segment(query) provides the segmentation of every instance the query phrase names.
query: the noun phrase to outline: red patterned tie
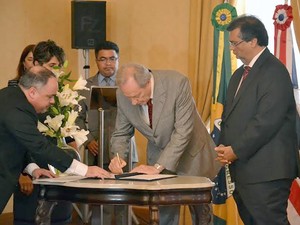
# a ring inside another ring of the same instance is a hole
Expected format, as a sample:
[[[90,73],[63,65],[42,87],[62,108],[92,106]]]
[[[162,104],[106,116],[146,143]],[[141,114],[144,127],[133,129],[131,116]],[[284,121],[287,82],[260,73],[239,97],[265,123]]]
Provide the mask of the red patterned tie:
[[[251,67],[249,66],[245,66],[244,69],[244,71],[242,75],[242,82],[245,80],[249,73],[251,69]]]
[[[150,124],[150,128],[152,129],[152,112],[153,108],[152,99],[149,99],[147,103],[148,109],[149,120]]]

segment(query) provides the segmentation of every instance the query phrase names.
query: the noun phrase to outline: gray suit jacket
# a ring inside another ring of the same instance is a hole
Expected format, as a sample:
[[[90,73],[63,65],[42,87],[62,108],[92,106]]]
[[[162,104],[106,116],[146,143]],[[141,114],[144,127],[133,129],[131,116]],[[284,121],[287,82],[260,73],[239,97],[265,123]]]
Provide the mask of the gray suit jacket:
[[[147,152],[147,160],[149,165],[155,164],[156,162],[162,165],[167,169],[175,172],[179,174],[195,175],[208,177],[212,179],[217,173],[221,165],[214,160],[216,156],[214,149],[215,145],[207,131],[196,109],[188,79],[181,74],[175,71],[165,71],[152,71],[154,79],[153,110],[153,129],[150,128],[143,119],[142,107],[138,105],[132,105],[129,99],[124,96],[120,90],[117,91],[118,111],[116,125],[116,129],[112,136],[112,151],[115,155],[118,152],[121,156],[125,154],[125,146],[127,145],[129,138],[133,136],[135,128],[148,139]]]
[[[84,90],[79,93],[86,98],[78,103],[81,105],[82,109],[78,117],[76,122],[78,126],[82,129],[90,130],[88,131],[91,132],[87,135],[88,139],[84,144],[86,146],[90,141],[94,140],[98,140],[99,136],[98,127],[98,121],[99,115],[98,110],[90,110],[90,91],[92,86],[99,86],[98,81],[98,74],[87,79],[87,83],[86,87],[90,89],[90,90]],[[117,109],[112,107],[112,110],[105,110],[104,135],[104,156],[103,163],[108,164],[110,160],[109,150],[110,146],[109,144],[111,135],[115,128],[115,123],[116,113]],[[137,150],[135,141],[133,136],[131,143],[132,145],[132,162],[138,162]],[[93,158],[92,154],[89,154],[89,160],[91,161]],[[93,163],[88,163],[91,164]]]

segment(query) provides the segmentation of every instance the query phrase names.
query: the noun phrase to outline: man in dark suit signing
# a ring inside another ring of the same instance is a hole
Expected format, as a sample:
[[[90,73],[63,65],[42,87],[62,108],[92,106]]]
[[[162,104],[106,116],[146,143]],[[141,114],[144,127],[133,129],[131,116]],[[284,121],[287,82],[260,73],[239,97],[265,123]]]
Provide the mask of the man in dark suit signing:
[[[296,109],[292,84],[286,67],[273,55],[268,51],[268,34],[262,22],[253,16],[242,16],[232,21],[228,27],[231,51],[245,64],[237,69],[232,76],[228,88],[227,97],[222,117],[221,130],[219,145],[216,149],[219,161],[229,164],[230,173],[235,184],[233,196],[237,204],[239,213],[245,225],[288,225],[286,209],[292,181],[298,174],[298,168],[299,158],[295,125],[296,115]]]
[[[0,116],[0,191],[1,195],[0,200],[0,214],[1,214],[7,202],[17,186],[19,176],[25,166],[25,156],[28,152],[38,163],[40,161],[47,162],[59,170],[84,176],[91,177],[107,177],[111,176],[108,172],[96,166],[89,167],[82,163],[74,159],[56,146],[48,141],[46,137],[41,134],[37,128],[38,118],[37,113],[42,113],[46,112],[49,106],[54,103],[54,98],[58,89],[58,84],[56,76],[49,70],[41,66],[34,66],[27,71],[21,78],[17,87],[8,87],[0,90],[0,103],[1,105]],[[37,173],[36,169],[32,171],[28,171],[35,179],[42,175],[53,176],[48,170],[38,170],[44,173]]]

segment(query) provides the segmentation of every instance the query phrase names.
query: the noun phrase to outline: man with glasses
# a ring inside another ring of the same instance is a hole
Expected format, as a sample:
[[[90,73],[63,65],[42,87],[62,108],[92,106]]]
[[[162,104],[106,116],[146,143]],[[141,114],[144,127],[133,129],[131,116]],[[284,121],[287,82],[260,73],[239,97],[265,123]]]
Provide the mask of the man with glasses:
[[[98,69],[98,73],[88,79],[86,87],[90,89],[89,91],[83,90],[80,94],[87,98],[79,103],[81,105],[82,109],[76,121],[77,125],[82,129],[89,130],[88,139],[84,144],[88,151],[88,159],[87,161],[88,165],[98,165],[98,141],[99,133],[98,122],[99,114],[98,110],[90,110],[90,92],[92,86],[115,86],[115,78],[119,63],[119,47],[113,42],[109,41],[105,41],[98,44],[95,49],[95,58]],[[103,168],[107,169],[110,161],[109,149],[110,144],[109,144],[111,135],[115,128],[115,124],[116,110],[105,110],[104,129],[104,138],[103,161]],[[116,215],[117,224],[127,224],[127,214],[124,206],[114,206],[116,207],[104,206],[104,213],[103,224],[111,224],[114,212]],[[132,161],[137,163],[137,153],[134,139],[132,139]],[[93,212],[92,223],[94,224],[99,217],[95,215],[97,213],[96,207],[93,207]]]
[[[82,109],[80,113],[76,122],[78,126],[82,129],[87,129],[91,132],[88,135],[88,140],[84,144],[89,151],[88,164],[91,165],[97,165],[98,143],[98,110],[90,110],[90,92],[92,86],[115,86],[116,73],[119,65],[119,47],[113,42],[109,41],[105,41],[98,44],[95,49],[95,56],[96,62],[98,69],[98,73],[94,76],[90,77],[87,81],[86,87],[90,89],[89,91],[83,90],[80,94],[86,97],[86,99],[80,102]],[[103,166],[107,169],[110,161],[109,152],[108,150],[109,146],[109,142],[107,142],[104,147],[105,149],[103,162]],[[133,162],[137,162],[137,155],[135,146],[135,142],[133,142],[134,149],[133,150]],[[114,130],[115,124],[115,119],[110,124],[106,124],[111,127],[110,133]],[[106,135],[110,136],[110,134]]]
[[[229,43],[230,47],[234,48],[238,46],[239,45],[245,41],[243,40],[239,41],[229,41]]]
[[[241,218],[245,225],[263,225],[267,224],[278,225],[288,225],[286,209],[292,181],[299,173],[299,157],[295,124],[296,124],[296,108],[291,80],[286,68],[268,49],[268,34],[262,22],[254,16],[241,16],[230,23],[228,27],[231,49],[238,59],[245,64],[237,69],[232,76],[228,87],[226,103],[223,111],[219,144],[216,148],[218,155],[217,159],[221,162],[229,165],[231,177],[235,184],[235,189],[233,193]]]
[[[87,98],[80,102],[82,109],[78,117],[76,122],[78,126],[82,129],[87,129],[90,131],[88,135],[88,140],[84,144],[88,151],[88,161],[87,159],[89,165],[97,165],[98,145],[98,114],[98,110],[90,110],[90,92],[92,86],[115,86],[115,74],[117,70],[119,63],[119,50],[118,46],[114,43],[109,41],[105,41],[96,46],[95,51],[95,58],[98,69],[98,73],[94,76],[87,79],[87,83],[86,87],[90,89],[89,91],[87,90],[82,91],[80,94]],[[105,166],[109,161],[109,155],[107,150],[104,153],[103,165]],[[107,149],[109,143],[106,143],[105,149]]]

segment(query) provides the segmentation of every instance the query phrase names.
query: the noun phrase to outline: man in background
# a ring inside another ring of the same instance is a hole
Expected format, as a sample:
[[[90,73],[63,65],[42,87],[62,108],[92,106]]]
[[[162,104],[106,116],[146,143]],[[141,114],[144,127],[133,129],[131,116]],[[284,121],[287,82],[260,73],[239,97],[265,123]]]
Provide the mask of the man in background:
[[[299,157],[295,124],[296,124],[296,109],[292,84],[286,67],[273,55],[268,51],[268,34],[262,22],[254,16],[241,16],[230,23],[228,27],[231,49],[238,59],[245,64],[237,69],[232,76],[228,88],[226,102],[222,116],[221,131],[219,145],[216,149],[219,162],[228,163],[232,179],[235,183],[235,189],[233,193],[241,218],[245,225],[264,225],[268,224],[277,225],[288,225],[286,208],[292,181],[299,173],[298,169]]]
[[[102,87],[109,86],[115,86],[116,73],[119,65],[119,47],[113,42],[107,40],[96,45],[95,52],[95,58],[98,70],[97,74],[87,79],[87,83],[86,87],[90,89],[89,91],[83,90],[79,93],[83,96],[87,98],[80,102],[79,103],[82,108],[76,121],[77,125],[82,129],[89,130],[88,139],[84,144],[84,145],[88,151],[88,157],[87,161],[88,165],[98,165],[98,157],[99,151],[98,147],[99,129],[99,111],[96,109],[90,109],[91,93],[91,86],[98,86]],[[103,168],[107,169],[110,161],[110,141],[111,135],[115,128],[115,124],[117,108],[116,106],[110,106],[110,108],[104,111],[104,149],[102,149],[103,153]],[[127,214],[124,206],[117,206],[113,207],[104,205],[104,224],[110,224],[114,216],[118,222],[117,224],[127,224]],[[131,141],[132,149],[132,162],[136,163],[138,161],[137,156],[137,151],[134,137]],[[93,206],[93,212],[92,223],[96,218],[95,214],[97,210]]]

